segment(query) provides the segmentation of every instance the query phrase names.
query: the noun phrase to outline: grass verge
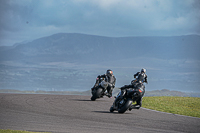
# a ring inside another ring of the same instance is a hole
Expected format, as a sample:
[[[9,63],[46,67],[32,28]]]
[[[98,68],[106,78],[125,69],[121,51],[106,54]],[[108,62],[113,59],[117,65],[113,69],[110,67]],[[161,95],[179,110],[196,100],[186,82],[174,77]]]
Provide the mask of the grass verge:
[[[182,97],[164,96],[156,96],[152,97],[144,97],[143,100],[142,107],[154,110],[165,112],[182,115],[195,117],[199,117],[200,119],[200,98],[198,97]]]

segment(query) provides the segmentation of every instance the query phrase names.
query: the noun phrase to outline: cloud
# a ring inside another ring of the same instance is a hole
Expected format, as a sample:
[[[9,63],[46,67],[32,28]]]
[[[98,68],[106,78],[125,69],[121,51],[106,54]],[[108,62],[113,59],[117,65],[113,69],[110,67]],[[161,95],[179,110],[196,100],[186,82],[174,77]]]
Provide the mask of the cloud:
[[[10,0],[0,1],[0,18],[1,16],[0,25],[0,45],[11,45],[18,42],[45,36],[59,32],[63,32],[72,33],[76,32],[90,34],[108,36],[137,36],[160,35],[175,35],[196,34],[200,34],[200,2],[197,0],[184,0],[180,1],[168,0],[118,0],[67,0],[22,0],[20,1]]]

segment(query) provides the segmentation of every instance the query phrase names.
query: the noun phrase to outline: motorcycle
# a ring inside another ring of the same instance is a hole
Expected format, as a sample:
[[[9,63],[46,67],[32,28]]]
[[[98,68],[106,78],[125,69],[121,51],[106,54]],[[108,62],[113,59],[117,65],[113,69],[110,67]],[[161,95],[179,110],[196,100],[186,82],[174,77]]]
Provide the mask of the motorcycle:
[[[115,96],[115,100],[113,104],[110,108],[110,112],[114,112],[115,110],[119,112],[117,113],[123,113],[127,111],[127,110],[131,108],[132,110],[134,107],[133,103],[137,101],[140,98],[142,98],[145,92],[145,87],[143,83],[140,83],[135,86],[137,87],[131,88],[127,88],[129,89],[121,90],[118,94],[116,98]],[[136,106],[135,109],[137,108]]]
[[[96,87],[92,90],[91,91],[92,95],[91,100],[94,101],[99,98],[102,98],[104,96],[108,96],[108,94],[106,92],[107,89],[106,88],[108,87],[108,83],[106,82],[104,78],[97,79],[98,81],[97,82],[99,83],[97,87]]]

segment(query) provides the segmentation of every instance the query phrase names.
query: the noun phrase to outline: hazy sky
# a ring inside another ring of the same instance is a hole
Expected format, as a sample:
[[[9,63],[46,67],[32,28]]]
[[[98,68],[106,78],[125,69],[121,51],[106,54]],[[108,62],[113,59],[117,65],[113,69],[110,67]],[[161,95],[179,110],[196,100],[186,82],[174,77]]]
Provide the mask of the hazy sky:
[[[32,40],[57,33],[82,33],[96,35],[115,37],[132,36],[150,36],[154,35],[159,36],[185,35],[192,34],[196,34],[200,35],[200,0],[0,0],[0,46],[5,45],[12,45],[19,42]]]

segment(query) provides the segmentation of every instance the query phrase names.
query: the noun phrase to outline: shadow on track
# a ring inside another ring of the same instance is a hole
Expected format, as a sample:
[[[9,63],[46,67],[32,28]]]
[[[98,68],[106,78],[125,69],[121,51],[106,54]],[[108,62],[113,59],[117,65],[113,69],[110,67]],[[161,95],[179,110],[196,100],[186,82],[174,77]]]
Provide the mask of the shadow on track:
[[[122,113],[115,112],[103,111],[91,111],[94,112],[99,113],[103,113],[116,114],[122,114]],[[133,114],[129,112],[124,112],[126,113],[123,113],[123,115],[128,114]]]
[[[102,113],[110,113],[112,112],[106,111],[93,111],[91,112]]]
[[[70,99],[70,101],[90,101],[92,100],[80,99]]]
[[[89,99],[68,99],[71,101],[85,101],[89,102],[87,101],[94,102],[105,102],[105,100],[100,100],[92,101]]]

